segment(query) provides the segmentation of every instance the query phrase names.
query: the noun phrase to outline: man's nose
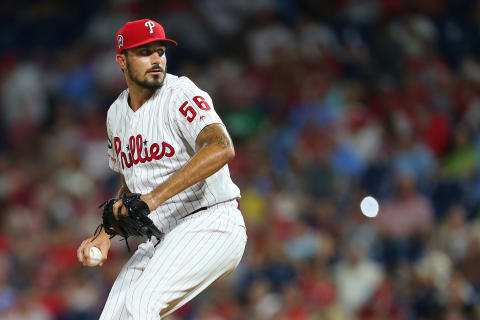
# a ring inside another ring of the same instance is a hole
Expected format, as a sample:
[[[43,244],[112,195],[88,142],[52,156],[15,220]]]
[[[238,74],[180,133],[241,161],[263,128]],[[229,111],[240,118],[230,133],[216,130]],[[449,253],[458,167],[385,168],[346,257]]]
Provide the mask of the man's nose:
[[[161,54],[160,56],[159,52],[155,52],[150,56],[151,58],[152,65],[153,64],[160,64],[161,58]]]

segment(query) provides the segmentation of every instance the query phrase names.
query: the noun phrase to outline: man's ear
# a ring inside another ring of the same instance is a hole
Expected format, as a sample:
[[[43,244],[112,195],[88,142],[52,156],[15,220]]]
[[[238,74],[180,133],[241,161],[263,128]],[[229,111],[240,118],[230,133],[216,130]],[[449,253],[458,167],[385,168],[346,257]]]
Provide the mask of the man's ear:
[[[123,71],[125,71],[127,68],[126,55],[124,54],[117,54],[116,57],[116,61],[119,66],[122,70]]]

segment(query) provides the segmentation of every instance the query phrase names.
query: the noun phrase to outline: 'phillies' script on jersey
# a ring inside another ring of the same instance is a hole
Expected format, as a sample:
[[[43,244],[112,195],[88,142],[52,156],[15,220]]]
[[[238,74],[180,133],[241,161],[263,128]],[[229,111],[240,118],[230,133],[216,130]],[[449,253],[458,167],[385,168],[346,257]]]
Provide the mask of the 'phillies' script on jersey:
[[[120,137],[114,137],[114,144],[115,152],[118,159],[121,154],[121,161],[122,167],[124,170],[126,165],[127,169],[139,163],[151,162],[153,159],[158,160],[162,159],[164,157],[171,157],[175,154],[175,150],[169,143],[165,142],[161,142],[161,152],[160,149],[160,145],[157,143],[151,143],[149,150],[146,146],[144,149],[144,156],[142,156],[142,149],[144,145],[142,136],[143,135],[139,134],[135,136],[130,136],[129,141],[129,148],[128,159],[125,152],[121,151],[122,149],[122,143]]]

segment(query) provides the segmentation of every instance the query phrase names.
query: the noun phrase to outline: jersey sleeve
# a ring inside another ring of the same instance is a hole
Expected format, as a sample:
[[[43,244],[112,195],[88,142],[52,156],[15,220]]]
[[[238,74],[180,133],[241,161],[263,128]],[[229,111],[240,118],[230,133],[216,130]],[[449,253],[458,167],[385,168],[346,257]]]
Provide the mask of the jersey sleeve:
[[[121,173],[120,165],[115,153],[113,143],[114,142],[110,124],[108,115],[107,118],[106,124],[107,130],[107,151],[109,166],[112,170],[116,172]]]
[[[214,108],[212,100],[208,93],[201,90],[188,80],[187,85],[181,86],[177,91],[173,106],[170,110],[171,119],[173,124],[174,130],[189,144],[192,149],[195,149],[196,138],[202,129],[211,124],[218,123],[223,125],[223,122],[216,112]]]

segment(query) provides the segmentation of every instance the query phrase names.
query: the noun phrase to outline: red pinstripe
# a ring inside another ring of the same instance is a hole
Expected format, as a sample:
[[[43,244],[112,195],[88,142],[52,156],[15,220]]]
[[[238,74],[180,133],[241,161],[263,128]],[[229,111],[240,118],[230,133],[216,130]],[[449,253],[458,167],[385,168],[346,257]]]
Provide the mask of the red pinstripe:
[[[123,277],[122,276],[122,281],[120,285],[120,290],[118,290],[118,294],[116,298],[115,305],[112,310],[111,303],[108,303],[109,308],[109,309],[104,310],[105,314],[105,316],[109,314],[109,312],[113,314],[117,307],[118,301],[122,295],[121,291],[125,282],[126,277]],[[121,272],[122,274],[124,270],[125,276],[128,272],[129,268],[133,265],[135,265],[139,257],[141,260],[144,256],[138,254],[135,258],[130,260],[127,264],[122,270]],[[115,294],[117,290],[113,290],[117,288],[115,283],[111,290],[110,294]],[[132,281],[135,274],[133,271],[132,276]],[[123,309],[120,314],[120,318],[123,313]],[[111,317],[106,318],[110,320]],[[111,310],[113,311],[111,312],[109,311]],[[102,311],[102,315],[103,317],[103,313]],[[107,301],[108,302],[108,298]]]
[[[143,271],[146,267],[145,265],[145,268],[138,273],[140,273],[137,277],[136,274],[136,270],[132,272],[132,276],[130,280],[130,282],[128,286],[129,287],[131,286],[135,276],[135,281],[142,275]],[[121,311],[120,315],[120,319],[121,319],[123,314],[126,309],[125,303],[123,303],[122,311]],[[146,251],[147,253],[147,250]],[[147,264],[148,266],[148,263]],[[123,283],[122,284],[123,286]]]

